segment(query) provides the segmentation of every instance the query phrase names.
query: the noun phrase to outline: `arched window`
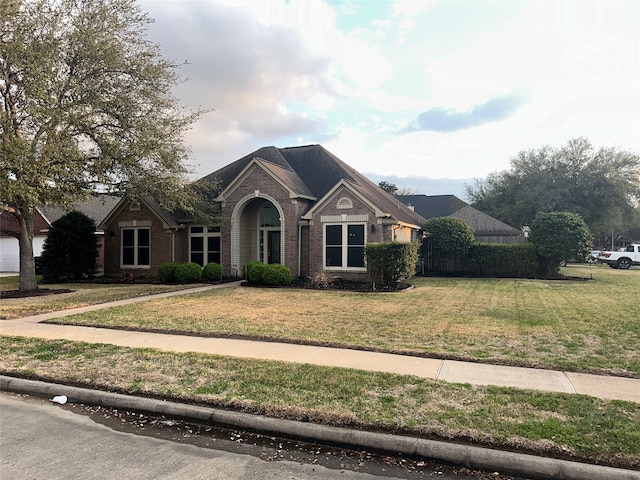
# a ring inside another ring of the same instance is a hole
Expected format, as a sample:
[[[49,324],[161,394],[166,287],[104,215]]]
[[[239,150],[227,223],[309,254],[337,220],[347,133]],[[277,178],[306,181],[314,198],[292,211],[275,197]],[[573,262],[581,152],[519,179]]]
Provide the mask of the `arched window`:
[[[338,200],[337,205],[337,209],[349,209],[353,208],[353,204],[351,199],[346,197],[343,197]]]

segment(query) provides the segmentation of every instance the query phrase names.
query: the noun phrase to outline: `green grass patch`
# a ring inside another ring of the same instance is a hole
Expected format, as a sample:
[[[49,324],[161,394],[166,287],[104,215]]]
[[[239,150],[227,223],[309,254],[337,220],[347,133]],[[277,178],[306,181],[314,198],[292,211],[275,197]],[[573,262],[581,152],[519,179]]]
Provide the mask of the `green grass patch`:
[[[640,468],[640,403],[599,400],[588,396],[530,391],[500,387],[481,387],[441,382],[409,376],[270,361],[248,360],[201,354],[172,353],[149,349],[135,349],[67,341],[0,337],[0,372],[85,385],[107,390],[168,397],[215,406],[230,407],[281,418],[303,419],[319,423],[394,431],[423,437],[462,438],[481,445],[552,455],[572,456],[577,459],[633,468]]]
[[[0,277],[0,291],[14,290],[18,289],[19,281],[19,277],[16,273],[16,275],[6,276]],[[42,277],[38,277],[39,280]]]
[[[640,290],[640,271],[636,269],[624,271],[601,266],[574,265],[564,269],[563,274],[594,278],[588,281],[526,280],[514,279],[414,278],[415,289],[399,294],[317,291],[293,289],[259,289],[235,287],[152,301],[60,319],[60,322],[97,326],[154,329],[211,335],[235,335],[251,337],[264,337],[302,342],[322,342],[332,345],[414,353],[423,355],[442,356],[524,366],[625,375],[640,376],[640,311],[634,293]]]

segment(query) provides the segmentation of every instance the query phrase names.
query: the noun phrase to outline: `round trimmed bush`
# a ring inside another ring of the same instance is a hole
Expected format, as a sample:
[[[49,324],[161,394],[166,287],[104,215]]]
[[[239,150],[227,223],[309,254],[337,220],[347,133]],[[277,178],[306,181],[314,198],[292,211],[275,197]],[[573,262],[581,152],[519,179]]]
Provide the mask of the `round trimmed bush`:
[[[212,281],[220,281],[222,273],[222,268],[220,264],[213,262],[206,264],[203,270],[202,275],[205,280]]]
[[[256,261],[252,261],[246,263],[243,268],[243,275],[249,283],[256,284],[262,284],[262,276],[266,266],[264,263]]]
[[[198,264],[194,262],[187,262],[178,265],[175,273],[177,282],[181,284],[188,283],[193,283],[199,281],[202,277],[202,267]]]
[[[287,286],[291,284],[292,280],[292,275],[290,270],[285,265],[279,264],[270,264],[265,266],[264,270],[262,273],[262,284],[272,286]]]
[[[166,262],[159,267],[157,273],[157,278],[160,283],[174,283],[177,281],[176,276],[176,270],[179,264],[175,262]]]

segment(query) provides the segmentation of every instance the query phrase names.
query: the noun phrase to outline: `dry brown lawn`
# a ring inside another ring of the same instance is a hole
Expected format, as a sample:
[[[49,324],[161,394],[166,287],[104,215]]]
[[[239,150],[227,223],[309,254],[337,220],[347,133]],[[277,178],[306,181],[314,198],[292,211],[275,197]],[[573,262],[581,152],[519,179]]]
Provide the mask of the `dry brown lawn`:
[[[271,289],[238,287],[151,301],[63,319],[65,323],[172,331],[215,336],[228,335],[325,344],[520,365],[611,373],[636,376],[640,374],[640,305],[630,293],[640,289],[640,270],[619,271],[603,267],[574,266],[565,268],[565,273],[594,277],[588,281],[553,281],[498,279],[458,279],[414,278],[415,289],[401,293],[360,293],[291,289]]]

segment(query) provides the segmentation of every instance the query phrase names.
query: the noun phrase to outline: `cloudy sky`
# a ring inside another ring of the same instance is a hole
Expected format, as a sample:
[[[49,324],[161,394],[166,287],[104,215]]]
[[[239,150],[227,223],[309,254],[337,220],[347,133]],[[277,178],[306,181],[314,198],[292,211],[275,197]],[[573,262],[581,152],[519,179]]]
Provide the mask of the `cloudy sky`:
[[[194,178],[201,177],[261,147],[271,145],[282,147],[319,143],[376,182],[384,178],[416,193],[462,195],[462,184],[509,167],[509,159],[522,150],[563,144],[573,137],[586,136],[596,145],[618,146],[640,152],[640,2],[633,0],[513,1],[457,0],[394,1],[309,0],[141,0],[142,7],[155,21],[148,33],[169,59],[190,62],[181,71],[189,79],[175,94],[188,107],[213,109],[198,121],[186,139],[192,149]]]

